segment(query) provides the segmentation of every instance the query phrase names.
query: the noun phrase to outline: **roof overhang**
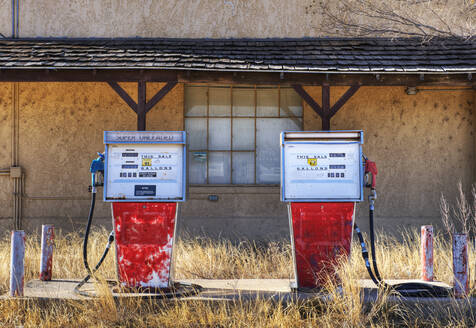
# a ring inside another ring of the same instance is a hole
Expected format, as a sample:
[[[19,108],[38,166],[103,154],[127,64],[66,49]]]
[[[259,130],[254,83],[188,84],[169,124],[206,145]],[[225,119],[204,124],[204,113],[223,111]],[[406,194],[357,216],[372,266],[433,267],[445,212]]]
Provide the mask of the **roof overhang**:
[[[131,82],[135,81],[201,83],[263,84],[346,85],[357,84],[364,85],[473,85],[473,74],[476,70],[476,43],[456,40],[440,40],[424,44],[414,39],[377,39],[373,38],[359,39],[304,38],[300,39],[139,39],[0,39],[0,81],[21,82]]]

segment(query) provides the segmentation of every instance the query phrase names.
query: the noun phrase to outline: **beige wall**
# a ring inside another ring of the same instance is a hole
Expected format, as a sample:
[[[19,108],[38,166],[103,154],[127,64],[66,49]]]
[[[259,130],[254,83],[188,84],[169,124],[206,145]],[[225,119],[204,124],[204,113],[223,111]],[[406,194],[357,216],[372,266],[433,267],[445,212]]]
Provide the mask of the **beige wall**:
[[[106,83],[19,83],[19,163],[25,174],[25,196],[23,205],[24,225],[26,229],[60,219],[59,225],[69,229],[87,216],[90,195],[87,191],[90,177],[89,166],[97,151],[103,151],[103,130],[135,130],[137,126],[136,115]],[[181,130],[183,123],[182,117],[183,105],[183,85],[178,85],[149,112],[147,129],[164,130]],[[12,83],[0,83],[0,149],[4,155],[0,160],[0,168],[9,167],[11,163],[11,137]],[[9,176],[0,176],[0,221],[11,227],[11,200],[12,189]],[[99,202],[96,213],[99,218],[106,218],[110,216],[108,206]],[[137,100],[137,84],[125,82],[122,86]],[[163,85],[158,83],[148,83],[148,97]]]
[[[178,1],[156,0],[44,0],[20,0],[20,37],[52,36],[57,37],[153,37],[230,38],[253,37],[298,37],[315,35],[313,28],[316,18],[306,14],[306,8],[313,0],[288,1],[266,0],[253,1],[243,0],[196,0]],[[11,35],[11,15],[10,0],[0,0],[0,33]]]
[[[12,6],[11,8],[12,1],[10,0],[0,0],[0,31],[4,36],[8,37],[12,36]]]
[[[439,221],[439,197],[442,192],[450,201],[454,201],[457,181],[461,181],[467,190],[474,181],[474,153],[475,147],[473,131],[474,90],[452,91],[424,91],[412,96],[405,94],[405,87],[362,87],[336,115],[331,121],[331,129],[363,129],[365,142],[363,149],[368,157],[376,162],[379,170],[377,181],[378,199],[376,203],[378,217],[383,220],[394,219],[396,224],[427,223]],[[310,107],[305,105],[305,129],[318,129],[322,126],[320,120]],[[331,87],[331,106],[345,91],[346,87]],[[321,95],[321,88],[306,88],[320,103]],[[357,214],[363,217],[367,214],[366,204],[361,204]]]
[[[438,201],[441,191],[453,200],[456,184],[460,179],[467,188],[474,180],[474,154],[475,148],[473,128],[474,91],[433,91],[421,92],[414,96],[406,95],[403,87],[362,87],[331,121],[332,129],[363,129],[365,134],[364,152],[372,159],[376,161],[379,169],[378,179],[377,222],[384,227],[433,223],[439,221]],[[27,229],[38,228],[41,224],[50,223],[68,229],[84,225],[89,206],[87,187],[89,183],[89,165],[96,152],[103,150],[102,131],[107,130],[136,130],[136,116],[106,83],[19,83],[19,163],[25,171],[25,197],[23,205],[24,225]],[[193,232],[221,232],[231,237],[246,234],[250,237],[278,236],[287,237],[287,215],[285,205],[279,202],[279,187],[190,187],[189,199],[182,207],[182,227]],[[183,130],[183,85],[179,84],[148,114],[147,128],[151,130]],[[3,155],[0,159],[0,168],[9,167],[11,162],[11,120],[13,83],[0,83],[0,149]],[[0,176],[0,228],[11,227],[11,185],[9,176]],[[305,104],[304,117],[306,129],[320,129],[320,121],[312,110]],[[98,202],[97,217],[99,223],[111,223],[109,205]],[[136,99],[138,86],[133,83],[122,83],[123,87]],[[332,104],[347,88],[331,87]],[[147,95],[148,99],[164,85],[149,83]],[[320,102],[320,87],[307,87],[306,90]],[[366,215],[366,203],[362,203],[357,214],[363,219]],[[218,194],[219,202],[211,202],[206,199],[211,194]],[[37,199],[46,197],[67,197],[65,199]]]
[[[12,113],[12,96],[13,88],[11,83],[0,83],[0,163],[0,168],[9,168],[11,164],[12,128],[11,130],[12,119],[11,121]],[[12,216],[12,199],[11,195],[13,186],[8,175],[2,175],[0,178],[0,220],[4,219]]]

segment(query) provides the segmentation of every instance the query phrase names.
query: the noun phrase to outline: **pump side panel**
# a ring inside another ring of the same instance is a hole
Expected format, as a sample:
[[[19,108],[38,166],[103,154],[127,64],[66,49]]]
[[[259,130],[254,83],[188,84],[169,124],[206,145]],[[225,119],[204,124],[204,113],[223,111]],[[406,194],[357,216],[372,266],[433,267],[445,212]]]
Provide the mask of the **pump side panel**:
[[[338,262],[341,257],[349,257],[351,245],[355,203],[350,202],[340,203],[301,203],[295,202],[291,204],[292,225],[294,241],[294,252],[297,277],[298,287],[313,288],[323,286],[326,281],[327,277],[333,278],[335,275],[334,265]]]
[[[120,282],[127,287],[143,287],[164,288],[169,287],[170,272],[176,210],[176,203],[143,203],[121,202],[112,204],[114,223],[118,273]]]

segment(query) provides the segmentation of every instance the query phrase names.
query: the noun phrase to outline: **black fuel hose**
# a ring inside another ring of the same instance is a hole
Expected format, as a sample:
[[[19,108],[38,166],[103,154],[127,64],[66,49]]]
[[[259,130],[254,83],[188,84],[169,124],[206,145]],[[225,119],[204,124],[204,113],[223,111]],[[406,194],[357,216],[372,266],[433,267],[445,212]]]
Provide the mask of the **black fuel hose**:
[[[372,266],[374,271],[371,270],[368,255],[368,251],[365,244],[364,239],[360,230],[355,223],[354,228],[360,241],[362,250],[362,255],[364,259],[367,270],[373,282],[380,288],[391,290],[404,297],[449,297],[452,293],[452,289],[440,286],[436,286],[428,283],[420,282],[415,282],[395,284],[391,285],[386,283],[380,276],[376,258],[374,224],[374,210],[370,208],[369,215],[370,242]]]
[[[87,246],[94,212],[96,196],[96,192],[92,192],[90,208],[83,243],[83,260],[84,266],[88,274],[76,285],[73,291],[77,294],[88,297],[92,297],[92,295],[86,292],[79,290],[83,285],[89,281],[89,280],[100,267],[107,255],[114,240],[114,230],[109,234],[108,241],[101,257],[97,264],[95,266],[93,270],[90,269],[88,261]]]
[[[366,268],[372,281],[379,287],[380,283],[375,276],[372,270],[369,259],[369,254],[362,234],[357,224],[354,224],[354,229],[356,232],[359,239],[362,251],[362,256],[364,260]]]
[[[375,243],[374,222],[374,210],[372,207],[369,211],[369,227],[370,243],[371,251],[372,265],[374,273],[377,279],[377,280],[381,281],[383,280],[380,275],[376,259]]]

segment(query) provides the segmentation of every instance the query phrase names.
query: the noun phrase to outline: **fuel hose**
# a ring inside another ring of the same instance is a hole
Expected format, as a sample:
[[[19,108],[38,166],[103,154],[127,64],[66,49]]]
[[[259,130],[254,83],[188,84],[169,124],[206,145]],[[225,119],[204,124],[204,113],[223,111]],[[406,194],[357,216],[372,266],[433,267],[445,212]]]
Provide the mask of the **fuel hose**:
[[[111,245],[114,241],[114,230],[109,234],[108,241],[101,257],[97,264],[95,266],[93,270],[91,270],[88,261],[87,247],[94,211],[95,206],[96,194],[94,189],[91,194],[91,203],[84,237],[83,246],[83,261],[87,274],[75,287],[73,291],[76,294],[83,296],[89,297],[93,297],[95,295],[79,290],[83,285],[88,282],[95,272],[99,269],[107,255],[110,249]]]
[[[361,246],[363,259],[364,259],[366,268],[372,281],[381,289],[389,290],[400,296],[407,297],[447,297],[452,294],[452,290],[453,289],[422,282],[414,282],[394,284],[387,284],[381,277],[378,268],[375,246],[374,217],[374,198],[369,197],[370,208],[369,211],[369,227],[371,258],[372,268],[369,259],[369,254],[362,234],[358,226],[355,223],[354,229],[359,239]]]

